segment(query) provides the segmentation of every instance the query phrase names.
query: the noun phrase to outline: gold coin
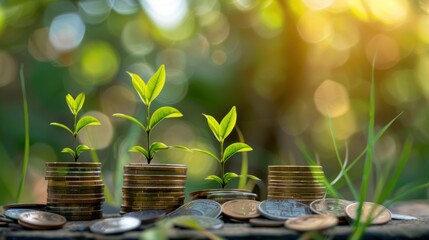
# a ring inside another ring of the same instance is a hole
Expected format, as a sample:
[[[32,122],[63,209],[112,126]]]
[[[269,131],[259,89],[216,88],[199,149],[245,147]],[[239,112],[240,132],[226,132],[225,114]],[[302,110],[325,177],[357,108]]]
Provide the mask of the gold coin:
[[[87,211],[50,211],[61,215],[65,217],[72,216],[91,216],[98,215],[96,216],[102,215],[103,211],[103,210],[99,209],[101,210]]]
[[[137,197],[142,198],[148,198],[167,197],[183,197],[185,193],[181,192],[140,192],[123,192],[122,197],[135,198]]]
[[[260,203],[259,201],[251,200],[232,200],[226,202],[222,204],[222,213],[227,216],[234,219],[241,220],[248,220],[250,219],[259,217],[260,215],[258,211],[258,206]]]
[[[56,229],[60,228],[66,223],[66,219],[62,216],[54,213],[45,212],[41,211],[29,211],[21,214],[20,214],[19,218],[19,222],[23,223],[24,226],[30,228],[34,227],[36,229]]]
[[[48,199],[78,199],[76,198],[83,199],[101,198],[103,198],[104,197],[104,193],[88,194],[52,194],[48,193]]]
[[[279,192],[298,193],[315,193],[315,192],[319,193],[326,192],[326,187],[321,187],[305,188],[287,187],[268,186],[268,192]]]
[[[87,168],[96,167],[101,167],[101,163],[87,162],[46,162],[45,165],[47,167],[83,167]]]
[[[124,173],[130,174],[139,174],[158,175],[163,174],[167,175],[178,174],[185,174],[186,176],[187,169],[186,165],[176,164],[129,164],[125,166],[124,167]]]
[[[100,215],[88,216],[68,216],[65,218],[69,221],[87,221],[99,219],[103,218],[103,216],[101,213]]]
[[[269,180],[268,183],[268,185],[286,185],[292,187],[325,187],[325,184],[321,182],[305,183],[307,182],[302,183],[302,182],[293,183],[281,180]]]
[[[97,203],[102,202],[105,200],[104,197],[94,198],[81,199],[81,198],[70,199],[66,199],[50,198],[48,196],[47,200],[47,204],[54,203]]]
[[[155,200],[162,201],[169,201],[184,200],[185,197],[182,195],[179,196],[164,196],[140,197],[131,197],[123,196],[123,199],[128,200],[149,201],[153,201]]]
[[[72,212],[79,212],[98,211],[102,211],[102,206],[100,203],[99,205],[90,207],[90,206],[71,207],[58,207],[50,206],[45,209],[49,212],[65,212],[63,213]]]
[[[46,171],[46,176],[53,177],[74,176],[85,176],[100,177],[101,171]]]
[[[60,181],[67,181],[71,182],[78,181],[85,181],[100,180],[100,176],[45,176],[46,181],[47,180]]]
[[[102,180],[98,180],[80,181],[64,181],[48,180],[48,186],[94,186],[103,184],[103,182]]]
[[[164,185],[171,186],[184,186],[186,182],[185,180],[128,180],[124,179],[124,185],[129,186],[136,186],[140,185],[147,186],[166,186]]]
[[[313,171],[322,171],[324,167],[316,165],[312,166],[306,165],[269,165],[268,168],[269,171],[273,170],[274,171]]]
[[[65,203],[59,202],[61,203],[55,202],[51,203],[47,203],[47,209],[54,208],[62,208],[66,209],[73,208],[94,208],[102,207],[103,203],[104,202],[93,202],[75,203]]]
[[[167,212],[169,212],[179,207],[180,207],[180,205],[176,206],[131,206],[121,205],[121,212],[125,212],[125,213],[138,211],[147,210],[163,210]]]
[[[195,200],[196,199],[206,199],[209,193],[212,194],[219,191],[223,192],[228,191],[239,192],[250,193],[250,191],[249,190],[239,189],[204,189],[206,190],[202,190],[194,191],[190,193],[190,197]]]
[[[314,212],[321,215],[332,215],[338,217],[346,217],[345,208],[353,202],[341,199],[329,198],[324,198],[322,199],[313,201],[310,205],[310,209]]]
[[[280,175],[278,176],[269,174],[268,176],[268,180],[277,180],[295,182],[314,182],[323,183],[324,181],[324,177],[322,176],[284,176]]]
[[[126,174],[126,172],[123,176],[124,180],[186,180],[188,176],[184,175],[144,175]]]
[[[183,200],[171,201],[135,201],[129,200],[131,201],[125,200],[123,198],[122,203],[125,206],[175,206],[179,205],[178,206],[182,205],[184,201]]]
[[[289,229],[301,232],[312,231],[320,231],[328,229],[333,227],[337,225],[338,224],[338,220],[335,216],[329,215],[309,215],[305,216],[302,216],[290,219],[285,222],[285,227]]]
[[[312,177],[318,177],[323,176],[325,175],[323,171],[269,171],[268,175],[269,174],[271,176],[295,176]]]
[[[101,167],[46,167],[46,171],[49,172],[101,172]]]
[[[185,188],[184,186],[167,186],[160,188],[161,187],[139,186],[123,186],[122,189],[124,191],[131,191],[154,192],[182,192],[186,189]]]
[[[381,224],[385,224],[391,220],[391,213],[388,209],[381,205],[375,203],[367,202],[363,202],[361,215],[360,217],[360,221],[363,222],[368,222],[375,225]],[[346,212],[347,217],[355,221],[357,220],[359,202],[355,202],[347,206],[345,210]]]
[[[324,195],[325,197],[325,193],[293,193],[275,192],[268,192],[268,195],[273,196],[282,196],[286,197],[303,198],[323,198]]]

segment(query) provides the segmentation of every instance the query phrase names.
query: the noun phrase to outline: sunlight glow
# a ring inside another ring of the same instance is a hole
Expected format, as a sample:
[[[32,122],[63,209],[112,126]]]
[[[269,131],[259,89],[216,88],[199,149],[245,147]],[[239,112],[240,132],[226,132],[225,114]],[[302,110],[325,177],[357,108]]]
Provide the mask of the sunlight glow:
[[[75,48],[80,45],[82,41],[85,34],[85,29],[86,29],[85,25],[79,15],[75,13],[69,13],[57,16],[53,20],[49,29],[49,39],[52,44],[56,50],[61,51],[68,51]]]
[[[349,110],[350,106],[349,102],[349,98],[347,90],[343,85],[337,82],[330,80],[325,80],[316,90],[314,94],[314,98],[315,104],[319,112],[324,115],[332,117],[332,118],[341,116]]]
[[[149,16],[159,27],[167,29],[173,29],[180,25],[188,12],[188,6],[186,0],[140,0],[140,2],[146,12]]]

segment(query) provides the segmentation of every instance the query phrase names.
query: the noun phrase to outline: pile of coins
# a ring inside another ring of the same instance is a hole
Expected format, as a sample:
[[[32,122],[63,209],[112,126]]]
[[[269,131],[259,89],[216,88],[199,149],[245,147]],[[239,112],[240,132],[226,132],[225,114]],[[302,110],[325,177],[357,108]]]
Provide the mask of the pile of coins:
[[[68,220],[89,220],[98,219],[103,216],[102,207],[104,200],[104,185],[101,179],[101,163],[79,162],[50,162],[46,164],[46,173],[45,178],[48,182],[47,193],[47,203],[46,209],[50,212],[56,213],[62,215]]]
[[[138,211],[147,210],[164,210],[165,212],[169,212],[181,206],[184,202],[184,195],[186,179],[187,168],[185,165],[173,164],[146,164],[132,163],[125,166],[123,178],[121,214]]]
[[[322,166],[306,166],[284,165],[270,165],[268,168],[268,194],[267,199],[275,200],[276,199],[284,199],[295,200],[309,205],[313,200],[321,199],[326,195],[326,188],[324,184],[324,174]]]

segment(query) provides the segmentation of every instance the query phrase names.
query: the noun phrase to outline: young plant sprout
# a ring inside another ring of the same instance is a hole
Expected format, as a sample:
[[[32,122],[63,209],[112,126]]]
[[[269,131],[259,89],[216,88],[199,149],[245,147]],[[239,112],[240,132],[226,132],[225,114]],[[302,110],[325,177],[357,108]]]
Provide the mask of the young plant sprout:
[[[146,112],[146,121],[142,122],[131,116],[119,113],[112,114],[113,116],[123,118],[135,123],[141,127],[146,132],[147,140],[147,144],[146,148],[139,146],[133,146],[130,150],[130,152],[139,152],[147,159],[147,163],[150,164],[151,160],[153,159],[156,152],[170,148],[170,147],[161,142],[151,142],[151,132],[161,121],[167,118],[177,118],[183,116],[181,112],[175,108],[168,106],[163,106],[157,109],[152,113],[150,108],[152,103],[157,97],[163,89],[166,77],[165,66],[161,65],[154,75],[152,76],[146,84],[137,74],[128,72],[131,77],[133,87],[139,96],[145,106]]]
[[[90,150],[90,148],[83,144],[77,145],[77,137],[79,132],[87,126],[92,125],[100,125],[100,123],[95,117],[89,116],[84,116],[77,121],[77,116],[83,106],[85,99],[85,94],[81,93],[74,99],[69,93],[66,97],[66,102],[74,118],[73,130],[66,126],[66,125],[54,122],[50,123],[50,125],[55,126],[62,128],[66,130],[72,134],[74,139],[74,149],[69,148],[67,147],[62,149],[62,152],[69,153],[73,158],[76,163],[79,157],[82,152]]]
[[[239,177],[239,175],[233,172],[225,172],[225,165],[228,160],[234,155],[239,152],[246,152],[254,150],[250,146],[245,143],[241,142],[236,142],[231,144],[224,149],[224,144],[225,140],[229,135],[235,127],[237,118],[236,108],[237,107],[233,106],[229,113],[224,117],[220,123],[213,117],[207,114],[203,114],[207,121],[208,125],[215,137],[218,141],[220,146],[220,151],[219,156],[209,151],[198,149],[190,149],[193,151],[197,151],[208,155],[213,158],[219,163],[221,168],[221,172],[220,176],[213,175],[209,175],[205,180],[212,180],[217,182],[224,188],[228,183],[231,179]],[[248,178],[256,180],[261,180],[254,175],[248,175]]]

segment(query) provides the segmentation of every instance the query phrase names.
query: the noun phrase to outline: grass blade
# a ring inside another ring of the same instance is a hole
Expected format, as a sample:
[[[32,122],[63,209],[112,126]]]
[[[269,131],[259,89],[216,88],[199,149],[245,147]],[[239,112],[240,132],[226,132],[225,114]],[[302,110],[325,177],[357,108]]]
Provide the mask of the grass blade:
[[[240,175],[238,185],[238,189],[246,189],[248,174],[248,156],[247,152],[242,152],[242,159]],[[238,126],[235,127],[240,142],[245,142],[244,136]]]
[[[16,198],[16,202],[19,203],[21,199],[23,189],[25,182],[27,169],[28,165],[29,155],[30,142],[29,133],[29,122],[28,109],[28,105],[26,91],[24,75],[23,71],[23,67],[21,64],[20,72],[20,76],[21,86],[23,97],[23,108],[24,118],[25,136],[24,155],[20,181]]]

